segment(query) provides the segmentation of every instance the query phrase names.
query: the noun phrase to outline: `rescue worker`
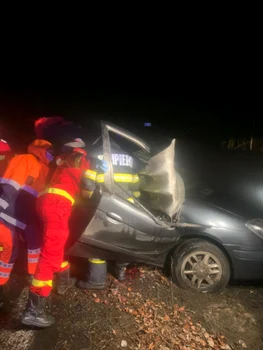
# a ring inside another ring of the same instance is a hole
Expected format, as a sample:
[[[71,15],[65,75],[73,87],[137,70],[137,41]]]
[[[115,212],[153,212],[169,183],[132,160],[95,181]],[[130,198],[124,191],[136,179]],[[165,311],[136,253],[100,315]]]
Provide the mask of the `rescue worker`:
[[[56,128],[55,124],[62,123],[63,118],[52,117],[48,118],[39,118],[35,123],[36,140],[28,146],[28,154],[23,154],[12,158],[4,174],[0,179],[0,300],[3,290],[3,286],[8,280],[18,253],[20,235],[27,244],[28,262],[28,274],[33,277],[39,259],[42,237],[38,221],[36,217],[36,199],[39,192],[43,191],[46,185],[46,181],[50,171],[50,165],[53,159],[53,151],[51,143],[45,140],[46,134],[51,126]]]
[[[112,161],[114,176],[114,180],[118,185],[115,186],[115,193],[134,204],[134,198],[138,199],[140,196],[139,186],[138,165],[135,159],[121,148],[114,140],[110,140]],[[101,146],[94,150],[92,154],[94,158],[99,158],[97,159],[103,160],[103,147]],[[101,185],[104,181],[104,174],[96,173],[96,183]],[[94,176],[95,175],[91,174],[89,179],[94,180]]]
[[[6,169],[9,162],[13,155],[10,147],[6,140],[0,139],[0,177],[2,177]]]
[[[36,232],[37,224],[35,220],[35,202],[39,192],[43,190],[49,169],[49,163],[53,160],[51,145],[48,141],[42,140],[36,140],[28,146],[28,154],[23,154],[12,158],[0,182],[1,193],[0,202],[1,211],[0,212],[0,290],[8,280],[13,266],[18,254],[19,237],[20,233],[27,243],[28,255],[28,270],[29,274],[33,275],[39,258],[40,253],[41,237],[40,232]]]
[[[51,326],[54,322],[54,318],[46,314],[45,307],[48,297],[52,289],[54,273],[56,273],[56,282],[58,294],[64,294],[69,288],[75,284],[75,279],[71,278],[70,273],[70,267],[68,262],[63,260],[64,256],[64,248],[69,235],[69,221],[74,203],[78,196],[83,195],[89,197],[94,189],[89,186],[88,191],[86,185],[84,175],[86,170],[90,168],[90,164],[86,157],[86,152],[81,147],[85,146],[82,140],[76,139],[73,143],[65,144],[64,149],[65,153],[57,159],[57,167],[51,181],[49,188],[41,193],[37,201],[37,210],[39,215],[42,219],[44,228],[44,242],[42,246],[40,258],[30,289],[28,303],[25,311],[22,317],[22,323],[29,326],[34,326],[43,328]]]
[[[134,198],[138,199],[140,196],[139,186],[138,165],[133,157],[123,150],[121,148],[115,141],[111,140],[111,152],[114,175],[115,187],[115,193],[124,199],[134,203]],[[107,273],[107,262],[97,258],[92,258],[87,265],[83,280],[77,281],[77,286],[82,289],[89,289],[100,290],[105,288],[106,277]],[[99,184],[103,184],[104,180],[104,174],[100,174],[88,169],[86,174],[92,188],[94,187],[93,183]],[[126,269],[127,263],[120,262],[116,262],[115,267],[115,275],[119,281],[124,281],[126,277]],[[94,150],[93,156],[101,160],[103,159],[103,149],[102,146]]]

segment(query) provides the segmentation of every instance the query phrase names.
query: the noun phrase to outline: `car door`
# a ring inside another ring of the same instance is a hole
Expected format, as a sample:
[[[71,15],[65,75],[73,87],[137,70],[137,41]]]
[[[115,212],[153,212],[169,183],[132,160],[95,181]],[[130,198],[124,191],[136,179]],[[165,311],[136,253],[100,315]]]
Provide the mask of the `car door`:
[[[105,180],[103,193],[101,197],[96,211],[92,219],[81,238],[82,241],[88,240],[92,239],[94,244],[97,242],[102,242],[108,245],[131,250],[135,252],[154,251],[156,248],[156,238],[162,235],[163,228],[152,215],[151,215],[139,205],[131,203],[119,197],[115,190],[114,177],[111,153],[110,132],[116,134],[137,145],[149,153],[149,147],[144,141],[125,130],[108,123],[102,122],[103,147],[104,159],[108,164],[108,170],[104,176]]]

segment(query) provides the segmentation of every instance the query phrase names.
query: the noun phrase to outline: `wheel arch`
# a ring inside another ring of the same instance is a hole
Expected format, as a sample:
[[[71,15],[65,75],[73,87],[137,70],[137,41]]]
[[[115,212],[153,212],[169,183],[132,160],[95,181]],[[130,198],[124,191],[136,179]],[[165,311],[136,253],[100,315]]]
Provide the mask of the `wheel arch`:
[[[165,263],[166,269],[169,265],[170,267],[169,261],[172,255],[176,253],[182,246],[184,243],[195,240],[203,240],[213,244],[225,254],[229,263],[230,271],[230,279],[232,279],[234,275],[234,269],[233,262],[229,253],[226,249],[223,244],[222,244],[217,240],[210,236],[209,236],[202,234],[198,234],[190,233],[192,234],[187,234],[181,237],[171,249],[167,254],[165,261]]]

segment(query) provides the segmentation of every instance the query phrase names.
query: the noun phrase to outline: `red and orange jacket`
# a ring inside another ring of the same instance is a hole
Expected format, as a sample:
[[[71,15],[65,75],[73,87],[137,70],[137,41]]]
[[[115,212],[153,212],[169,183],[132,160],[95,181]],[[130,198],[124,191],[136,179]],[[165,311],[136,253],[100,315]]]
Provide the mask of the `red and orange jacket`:
[[[73,151],[70,155],[68,154],[63,155],[57,158],[57,167],[47,190],[43,191],[42,195],[48,193],[56,194],[62,196],[66,198],[70,201],[72,205],[74,204],[76,199],[80,196],[82,191],[87,189],[86,182],[86,172],[90,167],[90,161],[86,157],[85,151],[81,150],[80,153],[77,151]]]
[[[36,202],[39,192],[43,191],[46,185],[46,181],[49,173],[49,163],[52,161],[53,157],[50,152],[51,148],[51,144],[44,140],[36,140],[28,146],[28,154],[23,154],[12,158],[4,174],[0,179],[0,220],[7,225],[15,226],[21,229],[25,229],[27,222],[31,221],[35,210]]]

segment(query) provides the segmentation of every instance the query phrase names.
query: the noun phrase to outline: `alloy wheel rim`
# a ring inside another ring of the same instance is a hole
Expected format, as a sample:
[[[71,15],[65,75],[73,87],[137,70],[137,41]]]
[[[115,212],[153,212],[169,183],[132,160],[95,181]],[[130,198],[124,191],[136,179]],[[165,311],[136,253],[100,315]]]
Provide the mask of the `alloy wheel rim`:
[[[187,285],[192,289],[201,290],[214,287],[222,278],[222,266],[220,262],[217,257],[213,254],[206,251],[196,251],[187,255],[184,259],[181,269],[181,276]]]

